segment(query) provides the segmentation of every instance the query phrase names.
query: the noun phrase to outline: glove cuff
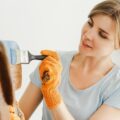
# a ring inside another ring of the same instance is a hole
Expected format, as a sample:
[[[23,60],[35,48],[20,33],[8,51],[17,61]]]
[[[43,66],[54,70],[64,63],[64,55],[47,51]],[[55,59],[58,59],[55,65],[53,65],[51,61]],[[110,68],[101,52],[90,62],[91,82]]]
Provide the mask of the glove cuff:
[[[43,94],[46,104],[49,109],[53,109],[57,107],[57,105],[59,105],[60,104],[62,99],[60,94],[57,89],[54,89],[50,88],[52,89],[47,89],[47,90],[43,88],[41,88],[41,90]]]

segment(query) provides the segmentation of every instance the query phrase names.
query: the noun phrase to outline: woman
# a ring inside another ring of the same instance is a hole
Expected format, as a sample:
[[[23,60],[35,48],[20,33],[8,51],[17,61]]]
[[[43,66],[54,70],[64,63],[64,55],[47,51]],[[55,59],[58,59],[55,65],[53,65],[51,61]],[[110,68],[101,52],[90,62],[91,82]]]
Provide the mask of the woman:
[[[24,113],[27,120],[29,118],[35,109],[42,100],[43,98],[43,120],[53,120],[51,119],[60,120],[120,120],[120,68],[112,62],[111,57],[112,52],[120,48],[120,0],[106,0],[96,5],[91,11],[88,17],[88,21],[83,25],[80,43],[78,52],[72,51],[74,52],[60,52],[58,56],[55,52],[45,50],[40,53],[44,55],[48,55],[36,69],[31,75],[32,80],[29,85],[20,102],[20,106]],[[61,60],[63,68],[61,73],[61,66],[60,61]],[[29,102],[27,101],[29,98]]]
[[[18,89],[21,85],[22,76],[21,75],[22,71],[21,66],[20,64],[16,65],[9,64],[11,56],[9,53],[10,51],[9,49],[17,47],[17,44],[15,42],[11,41],[3,41],[1,42],[0,43],[0,69],[1,67],[0,72],[0,99],[1,97],[0,102],[0,119],[3,120],[9,120],[7,119],[14,120],[24,120],[24,119],[23,115],[18,106],[15,99],[14,93],[14,89]]]

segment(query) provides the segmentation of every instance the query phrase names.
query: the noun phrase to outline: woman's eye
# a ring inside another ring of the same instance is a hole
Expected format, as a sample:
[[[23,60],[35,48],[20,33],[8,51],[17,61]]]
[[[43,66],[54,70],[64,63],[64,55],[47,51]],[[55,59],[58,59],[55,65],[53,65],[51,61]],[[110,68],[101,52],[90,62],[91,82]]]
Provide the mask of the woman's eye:
[[[100,37],[105,38],[103,39],[107,39],[107,36],[105,35],[103,34],[105,33],[99,32]]]
[[[88,25],[91,27],[93,27],[93,23],[89,21],[88,20]]]

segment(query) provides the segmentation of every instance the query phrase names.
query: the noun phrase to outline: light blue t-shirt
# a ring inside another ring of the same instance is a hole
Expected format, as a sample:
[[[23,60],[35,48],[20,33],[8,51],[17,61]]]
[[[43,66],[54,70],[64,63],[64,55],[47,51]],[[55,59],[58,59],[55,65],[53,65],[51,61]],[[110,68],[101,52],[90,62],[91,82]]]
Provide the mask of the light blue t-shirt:
[[[74,88],[70,81],[69,74],[69,69],[71,61],[73,57],[76,52],[75,51],[71,51],[69,52],[61,52],[59,53],[61,58],[61,60],[63,67],[61,82],[60,87],[59,85],[59,90],[61,94],[65,104],[69,111],[75,119],[76,120],[88,120],[96,111],[102,104],[106,104],[112,107],[120,109],[120,68],[116,65],[114,66],[112,70],[101,79],[95,84],[83,90],[78,90]],[[38,66],[33,73],[31,73],[30,77],[32,81],[36,86],[40,87],[41,85],[39,74],[39,66]],[[42,119],[45,120],[52,120],[52,116],[50,112],[47,108],[45,104],[45,102],[43,102],[43,115]]]

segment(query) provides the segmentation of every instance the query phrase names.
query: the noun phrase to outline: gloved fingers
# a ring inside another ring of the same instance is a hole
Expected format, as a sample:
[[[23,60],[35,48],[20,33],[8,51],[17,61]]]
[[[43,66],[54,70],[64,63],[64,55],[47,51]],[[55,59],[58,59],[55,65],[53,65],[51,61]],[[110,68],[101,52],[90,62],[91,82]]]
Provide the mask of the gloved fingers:
[[[41,54],[44,55],[50,56],[54,58],[58,61],[60,60],[59,55],[58,56],[57,52],[50,50],[43,50],[42,49]]]
[[[62,72],[59,71],[59,68],[58,70],[54,63],[52,63],[48,61],[46,62],[42,62],[40,65],[40,71],[39,69],[40,73],[40,76],[43,84],[48,84],[48,85],[52,83],[54,85],[56,85],[58,83],[59,77],[61,75],[58,75]]]
[[[60,72],[59,68],[53,63],[52,63],[48,61],[49,62],[45,62],[41,63],[40,68],[40,75],[43,76],[44,72],[54,73],[54,75],[58,75]],[[49,73],[49,75],[50,75],[50,74]]]
[[[62,71],[62,66],[59,60],[59,63],[57,60],[50,56],[46,57],[42,62],[45,64],[50,63],[48,64],[53,64],[54,66],[54,68],[55,66],[57,70]]]
[[[58,70],[56,64],[53,63],[49,61],[45,61],[41,63],[39,68],[40,70],[40,75],[43,75],[44,71],[54,72],[54,74],[58,74],[57,73],[59,69]]]

